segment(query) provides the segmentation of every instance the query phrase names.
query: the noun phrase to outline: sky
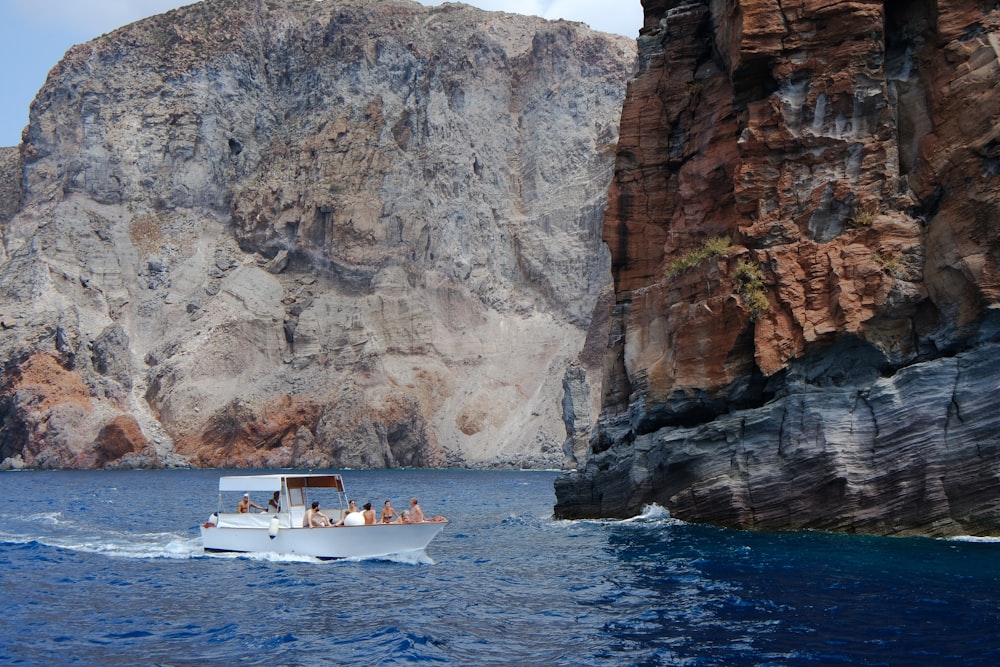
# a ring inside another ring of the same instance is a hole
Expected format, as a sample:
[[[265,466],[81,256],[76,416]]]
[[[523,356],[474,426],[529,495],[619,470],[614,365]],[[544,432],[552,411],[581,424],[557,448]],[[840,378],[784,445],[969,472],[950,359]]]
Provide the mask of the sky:
[[[15,146],[19,144],[22,130],[27,125],[29,106],[51,70],[71,46],[88,41],[134,21],[192,3],[191,0],[0,0],[0,110],[0,146]],[[583,22],[598,30],[636,37],[643,20],[641,0],[465,0],[467,4],[493,11],[501,11]],[[422,5],[439,5],[441,0],[420,0]]]

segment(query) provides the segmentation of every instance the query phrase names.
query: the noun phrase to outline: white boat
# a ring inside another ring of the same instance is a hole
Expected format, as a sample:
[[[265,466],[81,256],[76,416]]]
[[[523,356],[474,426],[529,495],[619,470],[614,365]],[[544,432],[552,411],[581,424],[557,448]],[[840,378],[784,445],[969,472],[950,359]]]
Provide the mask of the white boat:
[[[346,516],[346,498],[342,477],[337,474],[281,474],[222,476],[219,482],[219,508],[200,529],[205,552],[263,552],[306,555],[326,559],[376,557],[424,550],[431,541],[447,524],[446,520],[427,521],[418,523],[399,523],[318,527],[303,527],[303,517],[313,501],[321,501],[320,510],[335,523]],[[236,502],[229,506],[231,511],[224,511],[225,494],[232,492],[242,494],[263,493],[257,500],[270,499],[275,491],[279,494],[280,512],[236,512]]]

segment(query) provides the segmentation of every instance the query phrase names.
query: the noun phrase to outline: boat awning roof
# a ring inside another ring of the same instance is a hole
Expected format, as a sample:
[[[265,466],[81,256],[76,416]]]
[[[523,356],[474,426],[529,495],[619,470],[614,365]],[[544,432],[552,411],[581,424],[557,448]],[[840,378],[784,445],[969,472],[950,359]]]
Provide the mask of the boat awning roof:
[[[256,491],[280,491],[282,479],[287,480],[287,486],[294,488],[334,488],[343,492],[343,485],[341,476],[337,474],[267,474],[263,475],[252,475],[224,476],[219,479],[219,491],[239,491],[243,492]]]

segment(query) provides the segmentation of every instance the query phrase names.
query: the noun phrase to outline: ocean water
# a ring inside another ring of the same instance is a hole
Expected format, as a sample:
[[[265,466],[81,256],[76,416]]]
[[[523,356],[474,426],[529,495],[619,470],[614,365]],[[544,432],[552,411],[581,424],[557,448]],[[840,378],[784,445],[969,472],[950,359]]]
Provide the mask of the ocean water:
[[[4,600],[0,621],[0,665],[993,665],[1000,662],[1000,542],[857,537],[811,532],[758,534],[685,524],[655,507],[628,521],[552,521],[554,472],[347,471],[345,477],[350,497],[379,506],[388,497],[399,508],[415,494],[428,514],[445,514],[452,522],[422,555],[393,559],[326,561],[270,555],[205,555],[196,528],[217,507],[217,471],[139,471],[131,472],[0,472],[0,578]]]

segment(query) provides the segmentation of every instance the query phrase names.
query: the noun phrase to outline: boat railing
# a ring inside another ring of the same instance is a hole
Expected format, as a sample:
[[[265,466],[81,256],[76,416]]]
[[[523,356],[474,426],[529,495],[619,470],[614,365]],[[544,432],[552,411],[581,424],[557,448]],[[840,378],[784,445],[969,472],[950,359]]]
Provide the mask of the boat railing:
[[[223,513],[218,515],[218,520],[216,526],[224,528],[268,528],[271,520],[275,515],[266,513]],[[282,513],[277,515],[279,518],[279,525],[284,528],[293,526],[287,513]]]

